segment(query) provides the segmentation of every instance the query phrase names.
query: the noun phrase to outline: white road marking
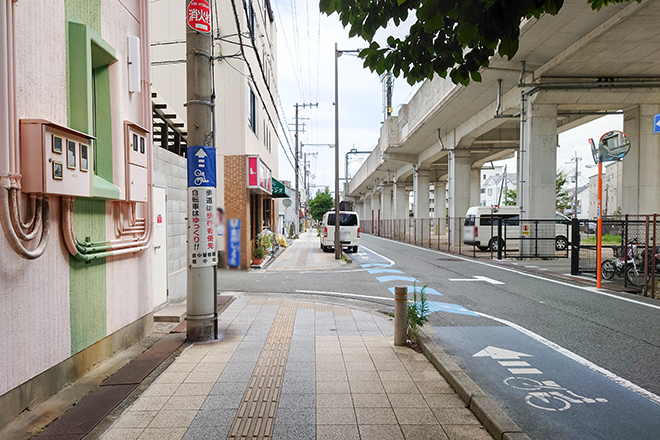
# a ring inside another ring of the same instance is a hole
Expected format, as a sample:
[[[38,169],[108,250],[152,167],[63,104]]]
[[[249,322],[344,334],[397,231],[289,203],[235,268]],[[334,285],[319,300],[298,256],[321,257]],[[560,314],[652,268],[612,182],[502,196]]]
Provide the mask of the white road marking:
[[[483,281],[492,284],[496,285],[499,284],[505,284],[505,283],[483,276],[474,276],[473,278],[465,279],[449,279],[449,281]]]
[[[499,361],[498,363],[503,366],[506,367],[526,367],[531,366],[530,364],[524,361]]]
[[[620,300],[655,309],[660,310],[660,306],[655,305],[642,302],[632,299],[600,291],[595,287],[590,287],[574,285],[570,283],[544,277],[539,275],[523,272],[510,268],[479,261],[448,253],[425,248],[401,242],[395,242],[401,245],[408,246],[417,249],[453,258],[464,261],[518,274],[560,285],[577,289]],[[393,241],[385,238],[372,236],[374,238]]]
[[[605,369],[559,345],[527,329],[512,322],[499,318],[479,312],[474,312],[481,316],[491,319],[511,327],[539,342],[551,348],[567,357],[592,370],[645,398],[655,403],[660,405],[660,396],[657,395]]]
[[[489,346],[473,355],[473,357],[489,357],[493,359],[519,359],[522,357],[533,357],[532,355],[492,346]]]
[[[508,370],[513,374],[543,374],[543,372],[535,368],[509,368]]]
[[[295,290],[295,293],[306,293],[322,295],[338,296],[343,297],[348,297],[363,298],[385,300],[394,301],[394,297],[383,297],[363,295],[337,292],[321,291],[299,290]]]

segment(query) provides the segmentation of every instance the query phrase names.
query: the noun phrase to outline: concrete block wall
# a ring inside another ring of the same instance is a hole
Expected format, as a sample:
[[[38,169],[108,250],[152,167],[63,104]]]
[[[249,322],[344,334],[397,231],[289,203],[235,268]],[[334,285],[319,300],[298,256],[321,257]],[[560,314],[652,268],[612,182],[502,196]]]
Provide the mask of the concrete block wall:
[[[185,300],[187,293],[187,259],[186,255],[187,243],[187,163],[186,159],[160,147],[154,147],[154,185],[166,188],[167,194],[167,235],[168,269],[168,301],[173,302],[179,302]]]

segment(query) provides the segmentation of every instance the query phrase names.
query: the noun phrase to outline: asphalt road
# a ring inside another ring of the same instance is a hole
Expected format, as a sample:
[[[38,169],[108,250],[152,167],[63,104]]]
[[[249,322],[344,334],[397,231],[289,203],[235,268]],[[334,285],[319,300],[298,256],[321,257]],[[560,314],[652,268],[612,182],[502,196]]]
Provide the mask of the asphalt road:
[[[605,295],[589,289],[526,274],[488,262],[478,261],[363,235],[361,252],[353,255],[354,263],[340,270],[313,273],[233,272],[220,273],[220,290],[331,296],[336,301],[351,301],[358,296],[378,304],[392,305],[392,290],[395,285],[408,285],[410,292],[424,288],[430,301],[429,325],[435,332],[434,340],[449,353],[480,387],[499,402],[516,423],[531,437],[537,439],[573,438],[582,439],[660,438],[660,380],[658,376],[660,361],[660,302],[638,300],[634,295],[620,294]]]

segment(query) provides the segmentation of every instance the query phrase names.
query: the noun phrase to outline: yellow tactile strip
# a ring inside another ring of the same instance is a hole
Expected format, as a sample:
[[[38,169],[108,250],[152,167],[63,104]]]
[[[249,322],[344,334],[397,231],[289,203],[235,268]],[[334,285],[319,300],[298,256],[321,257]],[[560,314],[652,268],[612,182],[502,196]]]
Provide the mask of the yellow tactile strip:
[[[273,430],[281,388],[298,306],[297,302],[280,302],[280,307],[277,314],[250,380],[249,384],[228,435],[228,440],[249,439],[262,439],[271,437]],[[270,304],[279,303],[275,301],[266,301]]]

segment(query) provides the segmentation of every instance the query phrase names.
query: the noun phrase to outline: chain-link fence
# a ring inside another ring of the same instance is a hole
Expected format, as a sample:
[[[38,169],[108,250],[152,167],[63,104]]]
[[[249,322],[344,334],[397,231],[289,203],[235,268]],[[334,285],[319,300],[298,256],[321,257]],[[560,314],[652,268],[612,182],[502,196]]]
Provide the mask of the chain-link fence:
[[[660,242],[656,243],[658,223],[658,215],[634,216],[627,215],[614,217],[603,217],[602,222],[601,247],[601,267],[597,269],[597,220],[579,220],[579,245],[576,250],[574,266],[577,270],[575,274],[590,274],[595,277],[600,269],[602,278],[608,283],[614,283],[654,298],[660,296],[660,286],[656,285],[660,282]]]

